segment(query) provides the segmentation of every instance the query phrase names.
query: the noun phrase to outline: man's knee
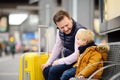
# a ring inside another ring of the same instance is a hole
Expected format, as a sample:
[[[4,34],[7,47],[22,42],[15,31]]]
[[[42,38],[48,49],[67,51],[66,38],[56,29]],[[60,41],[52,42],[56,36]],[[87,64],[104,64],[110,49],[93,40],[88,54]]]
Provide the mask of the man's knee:
[[[50,74],[55,74],[59,71],[55,68],[57,67],[54,67],[54,66],[50,68],[49,73]]]
[[[46,75],[47,71],[46,67],[43,71],[43,75]]]
[[[43,71],[43,75],[45,79],[46,80],[47,80],[49,71],[49,67],[46,67]]]

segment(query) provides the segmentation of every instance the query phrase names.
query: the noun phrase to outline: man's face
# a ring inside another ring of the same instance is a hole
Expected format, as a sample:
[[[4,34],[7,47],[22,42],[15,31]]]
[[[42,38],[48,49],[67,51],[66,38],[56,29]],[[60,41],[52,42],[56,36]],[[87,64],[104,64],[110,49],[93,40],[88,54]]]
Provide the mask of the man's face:
[[[72,23],[72,19],[69,19],[65,16],[61,21],[57,22],[56,23],[56,24],[61,31],[66,34],[70,34],[71,33],[73,24]]]

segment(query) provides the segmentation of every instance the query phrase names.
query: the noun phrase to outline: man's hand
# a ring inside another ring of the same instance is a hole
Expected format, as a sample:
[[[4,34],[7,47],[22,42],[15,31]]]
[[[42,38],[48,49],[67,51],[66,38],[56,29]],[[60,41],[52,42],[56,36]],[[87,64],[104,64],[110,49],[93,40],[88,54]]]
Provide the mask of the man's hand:
[[[53,66],[58,65],[58,60],[55,60],[52,65]]]
[[[43,64],[41,67],[42,71],[47,67],[50,65],[48,64]]]

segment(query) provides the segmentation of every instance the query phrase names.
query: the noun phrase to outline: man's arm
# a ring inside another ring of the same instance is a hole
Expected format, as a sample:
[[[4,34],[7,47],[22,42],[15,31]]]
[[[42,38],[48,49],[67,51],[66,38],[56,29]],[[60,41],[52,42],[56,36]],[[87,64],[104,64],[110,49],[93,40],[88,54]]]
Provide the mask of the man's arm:
[[[58,64],[71,64],[77,61],[79,53],[78,48],[77,42],[75,38],[75,43],[74,47],[75,49],[74,54],[73,52],[70,56],[63,58],[62,58],[58,60]],[[77,31],[82,30],[84,29],[80,29]]]
[[[70,56],[62,58],[58,60],[58,64],[71,64],[77,61],[78,55],[78,48],[75,40],[75,49],[74,54],[73,52]]]
[[[63,47],[62,42],[59,35],[59,29],[57,32],[56,38],[56,42],[51,53],[50,57],[47,62],[47,64],[52,64],[53,61],[57,58],[61,51]]]

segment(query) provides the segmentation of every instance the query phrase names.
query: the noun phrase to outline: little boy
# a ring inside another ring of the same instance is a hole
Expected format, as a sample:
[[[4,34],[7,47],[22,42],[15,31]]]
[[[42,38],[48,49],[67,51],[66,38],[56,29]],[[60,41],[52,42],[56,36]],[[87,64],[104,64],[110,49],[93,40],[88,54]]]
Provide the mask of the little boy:
[[[74,66],[73,68],[67,70],[62,74],[61,79],[62,80],[68,80],[72,77],[75,77],[80,79],[87,78],[93,73],[97,70],[101,68],[102,66],[103,68],[103,63],[100,63],[99,62],[102,62],[106,60],[107,60],[107,53],[109,50],[109,46],[104,44],[103,46],[103,44],[97,45],[94,43],[94,33],[90,30],[87,29],[87,30],[78,31],[76,35],[76,38],[77,42],[79,49],[78,47],[79,53],[79,57],[77,62]],[[93,76],[93,79],[100,79],[103,72],[104,71],[101,71],[99,72]],[[93,63],[97,63],[98,62],[99,64],[95,64]]]

